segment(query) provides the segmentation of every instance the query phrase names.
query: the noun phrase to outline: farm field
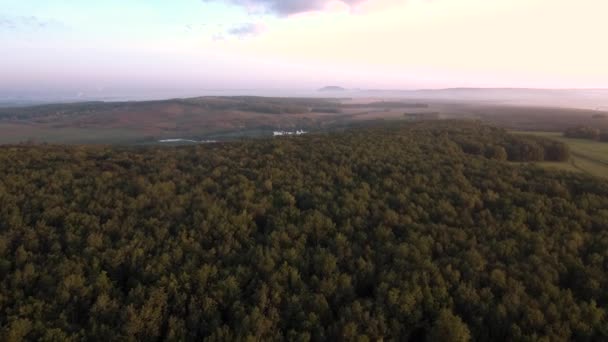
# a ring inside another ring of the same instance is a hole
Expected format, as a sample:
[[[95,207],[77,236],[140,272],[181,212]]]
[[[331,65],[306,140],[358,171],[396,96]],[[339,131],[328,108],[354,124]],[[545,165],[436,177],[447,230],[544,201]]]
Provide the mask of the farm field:
[[[368,122],[387,120],[406,120],[405,113],[418,113],[437,112],[437,109],[427,104],[413,101],[386,101],[377,99],[355,102],[349,100],[314,98],[219,97],[201,97],[197,98],[131,102],[96,102],[53,104],[26,107],[0,108],[0,144],[11,144],[27,142],[63,144],[152,144],[162,139],[229,140],[246,136],[251,137],[272,136],[273,130],[287,130],[324,131],[362,125]]]
[[[542,107],[441,101],[430,101],[426,99],[393,99],[375,98],[355,99],[333,98],[290,98],[238,96],[234,97],[207,97],[131,102],[94,102],[51,104],[25,107],[0,108],[0,144],[11,144],[27,142],[62,144],[153,144],[163,139],[230,140],[246,136],[251,137],[272,136],[273,130],[304,130],[310,132],[328,131],[382,121],[413,121],[439,119],[472,119],[513,131],[528,130],[554,132],[562,131],[577,124],[582,124],[608,130],[607,113],[594,110],[563,108],[546,108]],[[603,153],[582,146],[595,161]]]
[[[512,133],[540,136],[565,143],[569,146],[571,157],[569,161],[562,163],[548,162],[536,163],[540,166],[547,168],[559,169],[569,171],[573,171],[584,172],[602,178],[608,179],[608,143],[581,139],[566,138],[559,132],[525,132],[517,131]]]

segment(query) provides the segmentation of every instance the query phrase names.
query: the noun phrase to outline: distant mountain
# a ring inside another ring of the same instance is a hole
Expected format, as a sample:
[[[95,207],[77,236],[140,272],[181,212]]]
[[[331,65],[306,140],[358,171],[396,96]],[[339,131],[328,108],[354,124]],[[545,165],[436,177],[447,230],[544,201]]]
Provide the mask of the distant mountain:
[[[340,92],[348,90],[344,88],[339,86],[327,86],[320,89],[319,90],[319,91],[324,92]]]

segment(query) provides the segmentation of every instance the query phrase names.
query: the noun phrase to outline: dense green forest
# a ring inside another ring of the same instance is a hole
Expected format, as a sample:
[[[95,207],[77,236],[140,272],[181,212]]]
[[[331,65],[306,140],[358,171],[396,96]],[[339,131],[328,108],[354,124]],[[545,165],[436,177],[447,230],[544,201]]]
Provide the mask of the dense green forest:
[[[474,123],[438,121],[355,129],[340,133],[180,147],[6,146],[0,149],[0,340],[164,340],[257,341],[290,340],[501,341],[608,340],[608,272],[608,182],[578,174],[545,170],[530,164],[507,161],[567,159],[566,147],[543,139],[508,135],[505,131]]]

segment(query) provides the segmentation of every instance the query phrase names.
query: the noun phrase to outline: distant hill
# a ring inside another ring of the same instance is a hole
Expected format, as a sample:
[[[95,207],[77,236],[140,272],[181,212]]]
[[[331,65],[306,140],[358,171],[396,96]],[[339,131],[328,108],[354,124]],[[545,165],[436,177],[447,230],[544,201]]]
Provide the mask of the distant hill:
[[[445,101],[489,103],[529,106],[560,107],[593,109],[604,110],[608,108],[608,89],[536,89],[514,88],[448,88],[446,89],[392,90],[388,89],[370,89],[358,91],[356,95],[348,94],[352,97],[375,97],[409,99],[429,101]]]
[[[327,87],[320,88],[319,91],[324,92],[334,92],[344,91],[348,90],[344,88],[339,86],[325,86]]]
[[[340,114],[340,104],[338,100],[326,98],[302,98],[239,96],[231,97],[204,97],[151,101],[62,103],[22,107],[0,108],[0,144],[26,141],[68,143],[132,143],[174,139],[203,140],[217,140],[217,135],[230,136],[271,134],[275,130],[311,130],[322,125],[322,120],[335,122],[335,118],[320,114]]]
[[[320,131],[348,127],[378,120],[407,120],[404,114],[441,113],[442,117],[475,118],[503,128],[519,130],[540,130],[561,132],[572,126],[583,125],[608,130],[608,120],[601,120],[602,115],[608,115],[608,110],[598,110],[605,99],[600,91],[580,91],[582,95],[568,95],[575,91],[555,91],[558,95],[542,96],[550,90],[532,90],[539,95],[526,97],[524,90],[488,90],[470,89],[403,91],[369,91],[349,89],[343,91],[321,92],[310,98],[238,96],[216,96],[148,101],[108,102],[95,101],[0,108],[0,144],[25,142],[126,144],[156,142],[162,140],[182,139],[198,141],[233,139],[245,136],[253,137],[271,135],[275,131]],[[565,103],[564,97],[570,105],[590,106],[586,101],[595,101],[594,110],[557,108],[557,104]],[[344,89],[335,85],[323,89]],[[526,104],[533,103],[535,107]]]

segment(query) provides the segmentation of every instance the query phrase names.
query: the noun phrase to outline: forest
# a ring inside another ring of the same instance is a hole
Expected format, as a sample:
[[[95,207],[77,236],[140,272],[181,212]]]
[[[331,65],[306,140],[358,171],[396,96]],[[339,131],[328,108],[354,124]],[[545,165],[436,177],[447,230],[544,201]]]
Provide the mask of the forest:
[[[519,136],[473,121],[434,121],[428,122],[378,124],[341,132],[181,147],[23,144],[0,147],[0,339],[5,341],[36,340],[70,340],[347,341],[599,341],[608,339],[608,182],[588,175],[542,169],[526,161],[567,160],[569,151],[564,144],[539,137]]]

